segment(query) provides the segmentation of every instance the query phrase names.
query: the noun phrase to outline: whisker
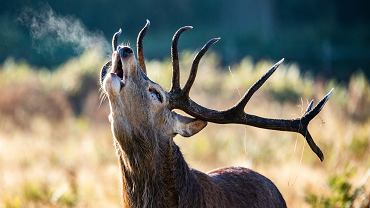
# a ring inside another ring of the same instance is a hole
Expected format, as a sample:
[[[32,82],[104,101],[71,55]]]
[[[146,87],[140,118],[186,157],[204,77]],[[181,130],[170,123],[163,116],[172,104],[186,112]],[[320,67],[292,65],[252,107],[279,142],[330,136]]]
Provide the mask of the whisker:
[[[107,98],[107,96],[104,92],[103,88],[101,86],[99,89],[100,96],[99,94],[99,104],[98,108],[100,108],[103,103]]]
[[[100,100],[98,108],[100,108],[104,101],[105,101],[107,97],[104,93]]]

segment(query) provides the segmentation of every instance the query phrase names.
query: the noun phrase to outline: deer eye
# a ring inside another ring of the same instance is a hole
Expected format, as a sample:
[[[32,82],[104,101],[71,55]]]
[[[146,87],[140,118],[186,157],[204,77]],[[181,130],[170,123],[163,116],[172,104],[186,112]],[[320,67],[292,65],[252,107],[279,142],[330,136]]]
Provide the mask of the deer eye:
[[[153,88],[149,88],[149,92],[151,93],[151,96],[158,100],[158,101],[162,103],[163,101],[162,95],[155,89]]]

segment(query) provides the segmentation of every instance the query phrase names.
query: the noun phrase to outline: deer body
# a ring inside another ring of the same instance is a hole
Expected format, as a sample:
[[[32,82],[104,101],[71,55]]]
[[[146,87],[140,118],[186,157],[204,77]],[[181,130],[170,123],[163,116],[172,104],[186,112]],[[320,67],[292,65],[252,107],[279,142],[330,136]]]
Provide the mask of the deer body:
[[[188,26],[180,28],[173,37],[172,46],[173,77],[171,91],[167,92],[159,85],[150,80],[146,75],[146,69],[142,47],[142,41],[150,22],[148,22],[139,34],[137,43],[138,49],[138,61],[130,47],[121,45],[117,47],[117,38],[121,31],[114,34],[112,41],[113,54],[111,60],[101,69],[101,85],[109,100],[110,110],[109,118],[122,174],[123,199],[124,207],[132,208],[153,207],[277,207],[286,207],[284,199],[274,184],[267,178],[249,169],[236,167],[219,169],[206,174],[190,168],[184,159],[179,148],[173,141],[173,137],[177,134],[187,137],[194,135],[206,126],[208,121],[216,123],[236,123],[277,130],[298,132],[304,135],[312,150],[323,160],[323,154],[314,142],[307,129],[308,122],[316,116],[328,99],[330,94],[326,96],[314,107],[312,101],[302,118],[289,120],[264,118],[244,113],[244,107],[250,98],[276,69],[281,62],[274,65],[261,79],[257,81],[237,104],[228,110],[222,111],[212,110],[201,106],[190,99],[189,92],[195,78],[198,65],[201,58],[212,44],[218,41],[217,37],[209,41],[195,57],[189,78],[183,89],[180,88],[177,43],[181,33],[192,28]],[[178,108],[194,117],[183,116],[171,110]]]
[[[172,138],[166,138],[167,142],[162,143],[160,148],[161,152],[151,156],[146,153],[138,154],[129,156],[121,150],[119,146],[117,147],[122,173],[122,179],[123,195],[125,207],[226,207],[286,207],[284,200],[275,185],[267,178],[249,169],[235,167],[216,170],[208,174],[190,168],[184,159],[179,148],[172,140]],[[134,141],[139,141],[142,139],[130,138]],[[138,148],[141,148],[140,144],[136,144]],[[131,146],[134,152],[135,145]]]

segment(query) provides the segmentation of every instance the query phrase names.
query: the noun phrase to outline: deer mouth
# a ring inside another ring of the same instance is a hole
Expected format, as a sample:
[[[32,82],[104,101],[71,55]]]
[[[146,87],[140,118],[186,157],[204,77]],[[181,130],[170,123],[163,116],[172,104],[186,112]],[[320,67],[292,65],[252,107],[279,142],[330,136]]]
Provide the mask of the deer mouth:
[[[113,60],[114,63],[112,67],[111,73],[113,73],[117,75],[117,76],[120,80],[120,92],[125,85],[125,74],[126,74],[123,69],[123,62],[130,53],[129,54],[130,50],[132,54],[132,50],[130,49],[131,48],[118,46],[117,51]]]
[[[119,90],[120,92],[125,85],[125,82],[123,78],[124,78],[122,66],[122,63],[120,59],[118,58],[114,61],[117,63],[113,64],[113,66],[111,72],[112,73],[116,75],[117,75],[117,76],[120,80],[120,90]]]
[[[120,59],[124,59],[128,57],[133,54],[133,52],[131,48],[127,46],[118,46],[117,50],[119,55],[122,58]]]
[[[117,59],[117,62],[115,66],[112,71],[114,73],[122,80],[123,80],[123,74],[122,63],[120,59]]]
[[[133,53],[132,49],[130,47],[124,46],[118,46],[116,51],[113,53],[112,60],[112,66],[110,72],[110,73],[115,75],[117,76],[115,77],[120,79],[120,91],[122,90],[125,85],[126,80],[128,72],[127,66],[127,62],[130,62],[130,57],[132,57]],[[104,73],[104,76],[102,73],[102,77],[104,77],[106,73]]]

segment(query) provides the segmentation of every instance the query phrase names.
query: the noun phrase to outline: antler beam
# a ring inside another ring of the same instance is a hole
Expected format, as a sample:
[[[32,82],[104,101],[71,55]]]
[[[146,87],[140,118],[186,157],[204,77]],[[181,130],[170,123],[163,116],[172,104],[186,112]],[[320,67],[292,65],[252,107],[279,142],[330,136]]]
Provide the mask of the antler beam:
[[[231,108],[227,110],[220,111],[209,109],[198,104],[192,100],[188,97],[182,96],[177,96],[171,97],[170,102],[173,109],[180,109],[192,116],[205,121],[222,124],[232,123],[248,125],[260,128],[274,130],[283,131],[287,131],[299,133],[304,136],[308,143],[310,147],[320,159],[322,162],[324,158],[322,151],[315,143],[308,130],[308,125],[311,120],[319,113],[324,105],[330,97],[332,89],[319,103],[316,107],[311,110],[311,111],[300,118],[292,119],[277,119],[265,118],[250,114],[248,114],[243,111],[239,111],[238,108]]]

